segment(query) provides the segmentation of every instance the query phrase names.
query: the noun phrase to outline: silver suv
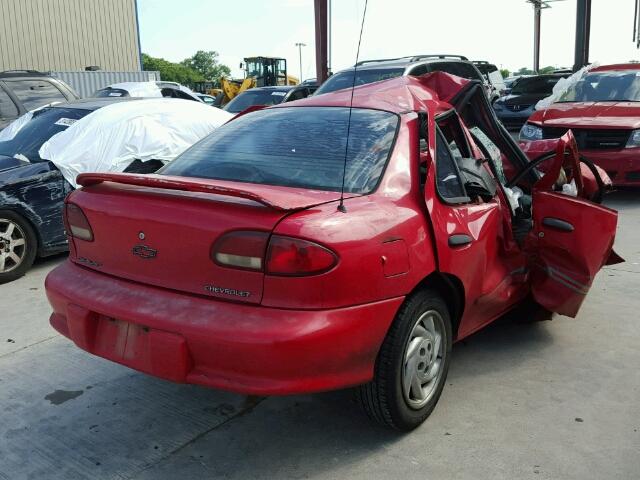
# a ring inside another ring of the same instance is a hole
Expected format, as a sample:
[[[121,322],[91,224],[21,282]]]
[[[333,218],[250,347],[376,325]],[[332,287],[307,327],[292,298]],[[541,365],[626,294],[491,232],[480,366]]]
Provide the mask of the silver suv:
[[[357,86],[406,75],[418,76],[436,71],[443,71],[464,78],[481,81],[488,93],[492,90],[486,79],[474,64],[465,57],[460,55],[434,54],[436,55],[420,55],[390,59],[370,60],[358,62],[355,66],[338,72],[330,77],[317,89],[315,96],[346,88],[351,88],[354,83],[354,69],[357,69],[355,84]]]

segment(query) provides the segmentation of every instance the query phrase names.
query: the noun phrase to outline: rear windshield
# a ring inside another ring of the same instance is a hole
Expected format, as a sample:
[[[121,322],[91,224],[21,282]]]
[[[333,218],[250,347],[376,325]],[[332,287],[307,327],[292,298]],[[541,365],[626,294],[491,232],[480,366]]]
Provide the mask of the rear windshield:
[[[520,95],[525,94],[537,94],[539,95],[544,94],[549,95],[553,92],[553,88],[558,81],[560,77],[529,77],[519,79],[512,89],[511,93]]]
[[[268,106],[281,103],[287,92],[280,90],[249,90],[239,95],[229,102],[223,109],[232,113],[237,113],[242,111],[249,107],[257,105],[268,105]]]
[[[618,101],[631,101],[636,102],[640,101],[640,71],[608,71],[604,72],[595,72],[587,75],[566,91],[559,100],[559,102],[595,102]]]
[[[367,84],[401,76],[404,72],[404,68],[389,68],[385,69],[369,69],[357,71],[355,86]],[[321,85],[315,93],[315,95],[319,95],[347,88],[352,88],[354,77],[353,69],[348,71],[340,72],[332,76]]]
[[[161,174],[226,180],[312,189],[339,191],[342,183],[345,155],[347,123],[349,115],[349,108],[313,107],[292,107],[262,110],[245,115],[226,124],[192,147],[161,170]],[[345,180],[345,192],[366,194],[372,191],[377,185],[393,145],[399,117],[389,112],[365,109],[353,109],[351,118]]]
[[[110,87],[96,91],[93,95],[93,97],[101,98],[106,97],[128,97],[129,93],[123,89],[111,88]]]
[[[18,155],[25,157],[32,162],[42,161],[38,153],[40,147],[54,135],[66,129],[78,120],[91,113],[91,110],[75,109],[68,108],[50,107],[33,112],[33,116],[16,134],[12,139],[5,141],[0,141],[0,155],[12,157]]]

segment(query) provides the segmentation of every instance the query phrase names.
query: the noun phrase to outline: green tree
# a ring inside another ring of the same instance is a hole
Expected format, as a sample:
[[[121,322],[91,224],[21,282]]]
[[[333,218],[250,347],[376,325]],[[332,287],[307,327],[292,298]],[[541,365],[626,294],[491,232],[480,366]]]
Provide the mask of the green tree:
[[[207,80],[216,82],[220,77],[228,77],[230,74],[230,68],[223,64],[219,63],[218,58],[219,54],[215,51],[206,51],[198,50],[193,56],[182,61],[181,65],[185,66],[198,72]]]
[[[553,66],[548,66],[543,68],[542,67],[539,71],[539,74],[544,74],[551,73],[557,69],[557,67]]]
[[[500,72],[503,78],[506,78],[510,76],[510,71],[507,69],[500,69]]]
[[[187,66],[180,64],[171,62],[161,58],[152,57],[143,53],[142,56],[143,66],[143,70],[148,71],[160,71],[161,79],[165,81],[171,81],[180,83],[184,85],[192,87],[194,83],[204,81],[205,79],[201,73]]]
[[[534,73],[533,70],[527,68],[527,67],[523,67],[521,68],[514,73],[517,75],[530,75]]]

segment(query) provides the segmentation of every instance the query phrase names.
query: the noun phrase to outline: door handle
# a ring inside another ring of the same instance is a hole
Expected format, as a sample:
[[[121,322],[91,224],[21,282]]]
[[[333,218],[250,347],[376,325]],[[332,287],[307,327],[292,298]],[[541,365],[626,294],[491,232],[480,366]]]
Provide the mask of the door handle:
[[[454,234],[449,236],[448,241],[449,246],[454,247],[458,247],[470,244],[473,240],[472,237],[466,234]]]
[[[551,217],[545,217],[542,222],[545,226],[561,231],[566,232],[572,232],[575,230],[573,225],[566,221],[557,218]]]

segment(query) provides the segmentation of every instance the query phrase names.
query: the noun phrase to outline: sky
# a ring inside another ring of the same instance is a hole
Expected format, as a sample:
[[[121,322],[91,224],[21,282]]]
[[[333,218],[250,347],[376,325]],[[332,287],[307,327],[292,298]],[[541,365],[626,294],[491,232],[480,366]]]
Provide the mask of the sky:
[[[190,56],[198,50],[216,50],[221,61],[232,69],[232,76],[243,77],[239,66],[244,57],[261,55],[287,58],[289,74],[300,76],[299,50],[294,44],[302,41],[302,79],[315,77],[314,16],[313,0],[246,0],[237,3],[219,0],[138,0],[141,46],[143,52],[172,61],[179,61]],[[369,0],[361,45],[360,60],[433,53],[462,54],[473,60],[486,60],[513,71],[523,67],[531,68],[533,61],[533,7],[524,0]],[[634,0],[593,0],[590,60],[603,64],[640,59],[640,53],[632,41]],[[576,0],[562,0],[552,2],[552,8],[542,10],[541,66],[572,67],[574,57]],[[335,72],[354,64],[365,0],[331,0],[331,70]]]

